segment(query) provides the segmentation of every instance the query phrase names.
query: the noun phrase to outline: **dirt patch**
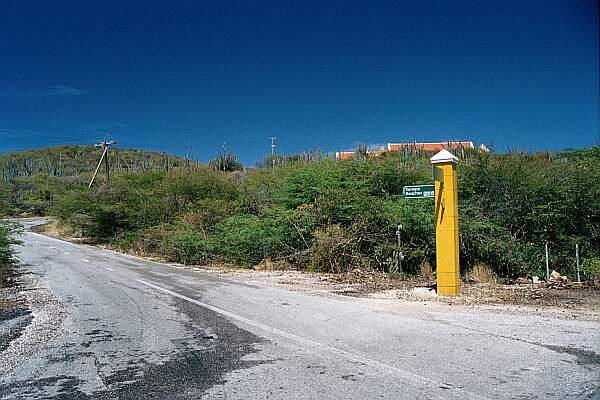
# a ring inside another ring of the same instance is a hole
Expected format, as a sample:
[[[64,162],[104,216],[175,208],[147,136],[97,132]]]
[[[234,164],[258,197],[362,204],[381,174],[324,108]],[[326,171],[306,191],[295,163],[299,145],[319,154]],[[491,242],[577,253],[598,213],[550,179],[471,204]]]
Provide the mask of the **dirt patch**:
[[[29,227],[30,231],[66,241],[77,244],[84,244],[95,245],[96,243],[92,239],[76,235],[68,229],[61,225],[57,219],[47,218],[45,220],[38,224],[33,225]]]
[[[48,236],[55,237],[62,237],[65,233],[59,226],[58,220],[47,220],[46,223],[41,223],[43,224],[31,226],[30,230],[33,232],[38,233],[44,234]]]
[[[462,298],[466,301],[475,301],[481,303],[492,303],[521,304],[539,307],[549,306],[567,308],[588,308],[592,310],[598,310],[600,307],[600,288],[583,286],[561,289],[557,289],[543,285],[523,284],[502,285],[486,284],[479,284],[475,285],[464,285],[462,292]]]

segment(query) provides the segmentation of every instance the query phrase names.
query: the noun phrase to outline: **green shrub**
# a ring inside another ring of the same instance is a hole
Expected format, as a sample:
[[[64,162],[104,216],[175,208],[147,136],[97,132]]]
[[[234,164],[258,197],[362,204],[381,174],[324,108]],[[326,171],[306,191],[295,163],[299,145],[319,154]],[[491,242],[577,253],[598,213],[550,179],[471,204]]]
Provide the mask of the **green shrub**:
[[[226,219],[216,227],[212,237],[215,249],[218,255],[222,256],[225,261],[232,263],[236,263],[247,266],[258,264],[262,260],[275,254],[276,240],[273,236],[269,234],[268,228],[263,220],[255,215],[243,214],[239,214]]]
[[[173,231],[169,236],[163,236],[159,246],[160,253],[165,256],[167,260],[184,264],[203,264],[211,260],[214,250],[211,246],[211,243],[204,238],[201,233],[193,230],[185,229]]]
[[[237,171],[243,170],[244,166],[238,159],[236,153],[227,152],[223,151],[215,158],[209,161],[209,166],[213,168],[213,170],[218,171],[228,172]]]
[[[526,258],[521,245],[510,233],[506,228],[487,221],[470,218],[466,212],[462,217],[460,224],[460,259],[463,272],[467,272],[471,268],[481,263],[495,266],[494,271],[501,276],[518,276],[527,275],[532,272],[527,266],[532,265],[532,260]]]
[[[400,154],[384,153],[378,157],[336,161],[322,157],[279,165],[274,169],[254,169],[231,172],[215,171],[209,167],[182,165],[147,171],[132,165],[133,173],[114,173],[109,184],[101,183],[88,190],[86,174],[72,177],[40,175],[26,176],[27,162],[12,164],[10,182],[0,186],[0,209],[6,212],[53,213],[80,235],[140,253],[158,255],[177,262],[196,263],[218,260],[245,265],[254,265],[266,259],[285,259],[297,267],[333,271],[345,271],[356,266],[370,266],[388,270],[395,262],[393,255],[397,250],[404,253],[403,271],[417,273],[423,264],[435,265],[434,205],[432,200],[404,200],[401,194],[404,185],[432,183],[431,166],[427,156],[417,151],[406,151]],[[521,153],[491,154],[478,151],[464,152],[458,165],[459,192],[460,254],[463,271],[484,263],[502,278],[544,273],[544,243],[549,244],[551,269],[573,276],[575,243],[585,250],[586,260],[600,259],[600,150],[594,148],[560,153]],[[403,225],[401,245],[397,245],[395,232],[398,224]],[[594,273],[594,261],[588,261],[590,274]]]
[[[370,265],[369,260],[361,253],[361,236],[354,227],[349,228],[345,228],[337,224],[333,224],[317,229],[314,235],[314,242],[310,249],[310,268],[319,271],[337,273],[349,271],[356,267],[360,267]]]
[[[217,198],[205,198],[196,201],[188,206],[188,210],[183,213],[181,217],[182,221],[198,230],[206,239],[217,224],[221,222],[225,219],[240,212],[242,207],[239,201],[235,201]]]
[[[16,224],[0,221],[0,286],[2,285],[3,277],[9,269],[13,262],[13,251],[12,246],[21,242],[15,238],[22,232],[21,227]]]
[[[389,157],[380,159],[350,160],[339,161],[325,160],[305,165],[297,165],[289,169],[286,176],[281,185],[276,191],[277,200],[289,208],[297,207],[302,204],[314,203],[318,199],[330,193],[346,193],[350,196],[356,197],[371,196],[377,197],[402,193],[403,186],[418,183],[428,183],[431,179],[431,169],[415,169],[411,166],[407,166],[400,158]]]
[[[592,281],[596,281],[596,282],[600,281],[600,257],[591,257],[583,260],[581,266],[581,270],[582,278],[586,280]]]
[[[13,206],[10,202],[11,188],[7,185],[0,183],[0,216],[7,215],[13,215],[15,210]]]
[[[435,258],[434,204],[432,200],[425,200],[403,199],[396,196],[385,201],[383,208],[387,227],[387,244],[380,244],[376,250],[383,269],[387,269],[396,262],[392,257],[394,251],[402,251],[405,257],[402,265],[404,272],[415,273],[419,271],[422,264],[429,261],[433,266]],[[396,246],[397,241],[396,232],[398,225],[402,225],[400,247]]]

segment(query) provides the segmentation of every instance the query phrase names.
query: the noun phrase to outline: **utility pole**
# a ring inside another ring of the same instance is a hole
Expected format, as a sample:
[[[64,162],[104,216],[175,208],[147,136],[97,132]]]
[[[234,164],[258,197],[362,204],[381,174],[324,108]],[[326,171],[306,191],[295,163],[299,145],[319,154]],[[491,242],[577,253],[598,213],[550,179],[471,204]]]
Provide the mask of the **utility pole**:
[[[275,146],[276,148],[275,140],[278,138],[274,137],[269,137],[269,140],[271,140],[271,148],[272,164],[273,172],[275,168]]]
[[[226,144],[224,141],[221,146],[222,152],[222,153],[221,161],[223,169],[224,173],[226,169],[225,162],[225,157],[227,152],[226,148]]]
[[[106,141],[103,141],[104,146],[106,150],[105,151],[105,164],[107,181],[108,183],[110,179],[110,171],[109,162],[108,145],[106,145]]]
[[[108,157],[108,149],[110,145],[117,144],[117,141],[109,141],[103,140],[101,143],[95,144],[95,147],[101,147],[103,150],[102,154],[94,173],[88,186],[90,189],[92,185],[103,161],[105,161],[107,180],[108,182],[110,178],[110,169]]]

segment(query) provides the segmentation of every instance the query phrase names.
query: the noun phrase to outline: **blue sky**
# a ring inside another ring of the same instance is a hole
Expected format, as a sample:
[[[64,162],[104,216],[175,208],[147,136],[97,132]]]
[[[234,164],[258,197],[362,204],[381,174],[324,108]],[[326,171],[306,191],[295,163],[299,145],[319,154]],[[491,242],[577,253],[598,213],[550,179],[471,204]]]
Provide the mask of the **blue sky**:
[[[594,145],[598,139],[599,114],[598,73],[598,2],[594,0],[496,1],[218,1],[152,1],[54,2],[49,1],[3,1],[0,16],[0,152],[67,143],[90,144],[104,137],[117,139],[120,145],[185,154],[192,145],[192,155],[201,160],[212,158],[223,141],[249,165],[270,150],[268,137],[277,136],[278,150],[287,154],[317,147],[327,151],[351,149],[358,143],[385,143],[389,141],[466,139],[493,145],[499,151],[509,148],[550,150]]]

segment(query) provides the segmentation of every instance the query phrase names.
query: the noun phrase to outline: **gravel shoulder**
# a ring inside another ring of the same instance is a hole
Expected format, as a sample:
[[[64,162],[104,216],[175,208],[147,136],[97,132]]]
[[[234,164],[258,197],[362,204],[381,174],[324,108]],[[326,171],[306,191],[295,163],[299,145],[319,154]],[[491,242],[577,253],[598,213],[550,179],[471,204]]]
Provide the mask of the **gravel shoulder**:
[[[21,264],[16,266],[11,279],[13,284],[0,289],[0,352],[4,361],[0,365],[0,375],[4,374],[13,369],[19,360],[32,355],[41,347],[60,334],[63,328],[63,322],[67,314],[65,307],[42,282],[40,277],[30,271],[26,265]]]
[[[391,307],[405,306],[413,303],[427,306],[442,310],[479,309],[492,311],[525,314],[548,314],[558,318],[572,318],[592,320],[600,320],[600,289],[595,287],[585,287],[558,289],[546,287],[540,284],[512,284],[508,285],[485,283],[463,283],[460,297],[443,297],[436,294],[433,285],[426,281],[417,279],[405,279],[374,271],[355,271],[345,274],[332,274],[298,271],[277,271],[244,269],[215,266],[187,266],[173,264],[178,268],[192,270],[257,286],[280,288],[323,296],[338,296],[351,297]]]

